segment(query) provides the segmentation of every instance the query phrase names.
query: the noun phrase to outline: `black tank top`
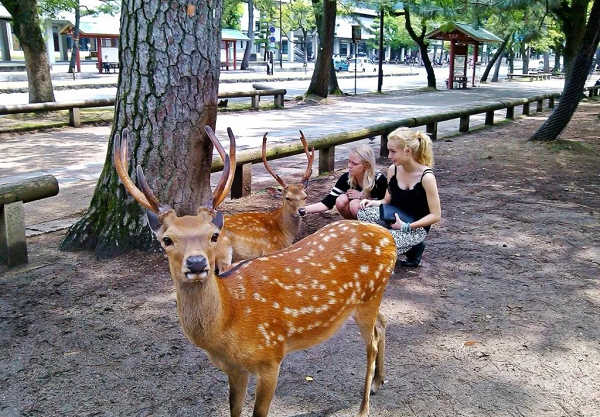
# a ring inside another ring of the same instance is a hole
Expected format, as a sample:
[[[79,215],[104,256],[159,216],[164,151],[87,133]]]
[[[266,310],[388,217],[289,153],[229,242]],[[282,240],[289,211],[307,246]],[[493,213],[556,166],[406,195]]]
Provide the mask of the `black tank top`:
[[[405,190],[400,188],[396,177],[397,175],[397,167],[395,167],[395,172],[389,181],[388,189],[391,196],[391,200],[390,204],[401,209],[418,220],[424,217],[430,213],[425,190],[422,184],[422,178],[428,173],[433,173],[432,169],[425,169],[422,174],[421,178],[417,184],[411,189]],[[428,233],[430,226],[426,226],[425,229]]]

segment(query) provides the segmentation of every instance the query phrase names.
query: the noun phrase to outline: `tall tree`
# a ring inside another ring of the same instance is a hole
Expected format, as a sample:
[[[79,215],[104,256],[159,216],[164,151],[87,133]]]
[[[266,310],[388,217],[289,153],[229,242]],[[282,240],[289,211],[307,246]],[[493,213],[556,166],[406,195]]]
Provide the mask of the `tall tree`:
[[[564,59],[564,70],[567,78],[572,67],[578,50],[583,38],[586,26],[586,17],[590,0],[555,0],[551,2],[551,9],[560,23],[565,36]]]
[[[216,120],[222,0],[174,0],[167,2],[160,0],[123,0],[119,54],[122,67],[119,76],[114,119],[106,161],[87,212],[68,232],[60,247],[65,250],[94,249],[98,257],[106,257],[135,248],[146,249],[153,247],[153,237],[141,208],[127,193],[121,185],[112,163],[112,145],[115,137],[120,136],[125,129],[129,131],[129,174],[135,180],[135,166],[139,164],[143,167],[150,184],[160,201],[170,205],[179,215],[191,214],[210,197],[209,183],[212,145],[204,133],[203,126],[208,125],[214,128]]]
[[[337,79],[332,64],[333,47],[337,5],[336,0],[322,0],[322,4],[319,4],[319,0],[312,0],[316,21],[319,38],[319,51],[310,84],[305,95],[315,95],[324,98],[328,96],[330,89],[339,90],[337,83]]]
[[[600,37],[600,0],[595,0],[589,17],[583,38],[569,74],[566,79],[565,86],[558,105],[550,116],[545,122],[533,135],[530,140],[553,140],[557,138],[568,124],[578,106],[582,91],[586,81],[588,74]]]
[[[425,39],[425,35],[427,34],[427,19],[423,17],[420,22],[420,33],[417,34],[412,25],[411,20],[411,6],[405,2],[404,7],[405,27],[411,37],[419,47],[421,58],[424,64],[427,74],[428,88],[436,89],[436,79],[432,64],[427,53],[428,43]]]
[[[248,16],[248,30],[247,35],[249,40],[246,45],[241,65],[241,69],[245,70],[249,69],[249,65],[251,54],[252,49],[255,43],[254,17],[254,0],[247,0]]]
[[[39,16],[39,8],[36,0],[0,0],[2,4],[12,16],[13,20],[12,23],[15,34],[19,41],[24,53],[26,69],[28,80],[29,103],[48,102],[55,101],[50,71],[49,59],[45,42],[42,34]]]
[[[242,0],[223,0],[222,25],[223,28],[241,30],[241,19],[243,16],[243,9]]]
[[[300,30],[302,33],[302,37],[300,41],[294,43],[300,44],[303,54],[303,61],[305,65],[307,64],[308,38],[308,34],[316,29],[315,15],[311,3],[307,0],[291,0],[284,8],[283,28],[285,35],[289,42],[288,32]],[[293,51],[288,52],[293,54]]]

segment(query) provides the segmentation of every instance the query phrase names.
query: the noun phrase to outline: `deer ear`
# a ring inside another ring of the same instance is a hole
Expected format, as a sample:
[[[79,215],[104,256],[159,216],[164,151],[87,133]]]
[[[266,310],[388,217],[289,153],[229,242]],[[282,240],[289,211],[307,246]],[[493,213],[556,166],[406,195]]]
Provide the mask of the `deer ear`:
[[[157,233],[161,226],[161,224],[158,218],[157,214],[150,210],[146,210],[147,220],[148,218],[148,223],[154,232],[155,233]]]
[[[280,189],[270,186],[266,188],[266,190],[272,197],[277,198],[281,198],[282,194],[282,192]]]
[[[212,222],[219,230],[221,230],[224,224],[224,218],[223,214],[219,211],[215,211],[215,216]]]

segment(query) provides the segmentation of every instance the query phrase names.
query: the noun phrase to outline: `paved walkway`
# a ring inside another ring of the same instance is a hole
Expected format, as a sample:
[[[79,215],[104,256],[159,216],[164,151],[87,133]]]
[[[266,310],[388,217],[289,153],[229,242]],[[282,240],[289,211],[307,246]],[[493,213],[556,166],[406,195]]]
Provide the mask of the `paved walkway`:
[[[562,79],[532,83],[508,82],[464,90],[453,90],[419,93],[409,91],[393,94],[335,98],[322,105],[293,105],[284,109],[261,112],[224,113],[219,115],[217,123],[217,135],[223,139],[227,138],[226,127],[232,127],[238,140],[239,151],[259,147],[264,131],[269,131],[270,144],[299,139],[298,130],[302,129],[309,140],[331,133],[355,129],[364,126],[398,119],[413,115],[419,115],[512,98],[524,97],[562,90]],[[57,176],[61,189],[59,195],[50,199],[26,204],[26,221],[29,235],[67,227],[87,208],[96,182],[104,163],[110,126],[102,127],[67,128],[53,131],[2,135],[0,141],[3,157],[0,161],[0,177],[13,176],[26,177],[49,173]],[[304,172],[306,158],[298,156],[279,160],[273,162],[274,169],[284,177],[291,178]],[[253,188],[258,189],[274,182],[261,165],[253,167]],[[336,162],[340,167],[344,166],[348,151],[355,143],[336,148]],[[439,124],[440,135],[458,132],[457,120]],[[483,124],[485,115],[471,117],[472,125]],[[378,155],[379,137],[372,143]],[[498,111],[496,120],[504,118],[504,111]],[[443,146],[443,141],[438,141],[438,146]]]

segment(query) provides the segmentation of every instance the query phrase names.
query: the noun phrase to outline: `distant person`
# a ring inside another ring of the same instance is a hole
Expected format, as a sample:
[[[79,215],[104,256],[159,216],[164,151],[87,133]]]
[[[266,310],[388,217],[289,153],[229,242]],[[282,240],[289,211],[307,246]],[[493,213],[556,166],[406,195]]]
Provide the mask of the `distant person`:
[[[380,172],[375,170],[375,158],[373,150],[369,145],[363,144],[352,149],[348,158],[348,171],[340,177],[331,191],[321,202],[316,203],[306,206],[306,213],[320,213],[331,209],[335,206],[340,214],[347,219],[356,219],[360,201],[364,199],[380,199],[384,197],[386,192],[387,182],[386,177]]]
[[[388,136],[389,157],[392,163],[388,170],[388,189],[384,198],[378,201],[370,200],[363,200],[359,203],[361,208],[357,214],[358,220],[379,224],[388,227],[396,243],[398,255],[406,253],[406,260],[401,262],[402,267],[418,267],[425,247],[425,239],[431,226],[439,221],[441,217],[441,207],[435,175],[432,170],[433,162],[432,142],[428,135],[423,132],[416,132],[406,128],[398,128]],[[410,223],[402,220],[395,214],[396,221],[391,224],[383,222],[380,218],[380,208],[381,204],[389,204],[400,209],[415,220]]]
[[[104,57],[104,61],[102,64],[102,68],[103,66],[104,73],[109,73],[110,71],[110,63],[108,60],[108,55],[105,55]]]

